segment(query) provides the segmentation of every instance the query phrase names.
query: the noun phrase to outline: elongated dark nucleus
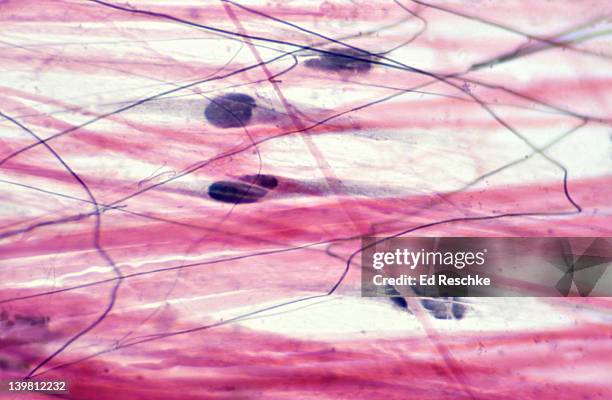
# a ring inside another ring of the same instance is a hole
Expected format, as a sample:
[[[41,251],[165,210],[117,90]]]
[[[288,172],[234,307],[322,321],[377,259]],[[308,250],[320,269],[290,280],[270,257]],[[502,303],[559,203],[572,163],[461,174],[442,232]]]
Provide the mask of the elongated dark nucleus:
[[[252,117],[253,110],[256,106],[255,99],[248,95],[239,93],[230,93],[214,98],[206,108],[204,112],[207,121],[213,125],[220,128],[232,128],[244,126],[248,124]]]
[[[390,300],[397,306],[403,309],[407,309],[408,307],[408,305],[406,300],[404,297],[396,296],[392,296],[394,297],[390,297]]]
[[[462,319],[464,316],[466,312],[467,307],[464,304],[460,303],[461,299],[454,299],[452,306],[452,312],[453,316],[457,319]]]
[[[323,53],[317,58],[306,61],[305,65],[311,68],[332,71],[366,72],[370,70],[372,65],[370,55],[351,49],[333,49],[328,53]]]
[[[252,203],[256,202],[262,198],[267,194],[267,190],[261,188],[256,186],[239,182],[227,181],[217,181],[209,186],[208,191],[209,196],[215,200],[222,202],[237,204]]]
[[[437,319],[462,319],[467,311],[467,307],[463,304],[461,298],[451,297],[441,297],[443,298],[427,299],[421,299],[421,303],[425,309],[426,309]]]
[[[241,177],[240,179],[253,184],[263,187],[267,189],[275,189],[278,185],[278,179],[274,175],[262,174],[256,175],[246,175]]]
[[[451,301],[445,298],[439,298],[437,299],[422,299],[421,304],[437,319],[452,319]]]

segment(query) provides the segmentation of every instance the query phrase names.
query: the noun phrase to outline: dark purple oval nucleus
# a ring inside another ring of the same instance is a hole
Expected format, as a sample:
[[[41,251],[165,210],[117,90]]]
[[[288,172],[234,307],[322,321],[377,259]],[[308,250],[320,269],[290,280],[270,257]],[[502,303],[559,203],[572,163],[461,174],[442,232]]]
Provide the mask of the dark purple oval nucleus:
[[[365,72],[371,69],[372,64],[370,55],[353,49],[331,49],[328,53],[324,53],[315,59],[307,60],[305,64],[306,66],[311,68],[338,72],[342,71],[357,72]]]
[[[210,185],[208,189],[208,195],[213,199],[221,202],[237,204],[252,203],[256,202],[262,198],[267,194],[267,190],[252,185],[239,182],[227,181],[217,181]]]
[[[217,127],[222,128],[231,128],[246,126],[252,118],[253,110],[256,106],[255,99],[248,95],[239,93],[231,93],[215,97],[205,109],[204,114],[208,122]]]
[[[278,180],[274,175],[262,174],[256,175],[247,175],[240,177],[241,180],[263,187],[267,189],[275,189],[279,184]]]

